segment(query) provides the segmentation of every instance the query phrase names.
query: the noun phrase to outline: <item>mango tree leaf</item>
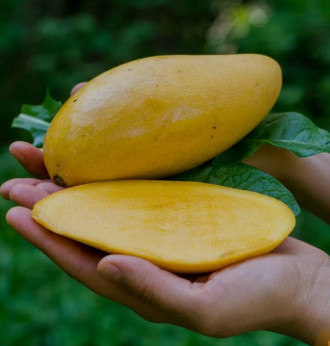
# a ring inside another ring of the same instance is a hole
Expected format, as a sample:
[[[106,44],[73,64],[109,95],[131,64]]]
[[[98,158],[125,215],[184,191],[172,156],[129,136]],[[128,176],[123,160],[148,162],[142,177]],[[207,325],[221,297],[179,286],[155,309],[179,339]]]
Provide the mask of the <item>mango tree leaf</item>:
[[[12,125],[12,127],[20,128],[29,131],[33,138],[33,145],[37,147],[42,147],[44,139],[45,134],[50,124],[49,123],[45,121],[29,115],[22,113],[21,113],[13,120]]]
[[[298,215],[300,213],[300,209],[292,194],[278,181],[274,178],[266,173],[256,168],[246,164],[240,163],[235,165],[223,167],[216,167],[209,162],[203,165],[182,173],[178,175],[167,178],[170,180],[191,181],[195,181],[225,186],[245,190],[252,191],[273,197],[283,202],[293,211],[294,215]]]
[[[33,138],[33,144],[37,147],[42,147],[44,139],[45,134],[52,120],[60,108],[62,103],[53,99],[50,95],[49,91],[47,90],[44,101],[41,105],[23,105],[21,109],[21,113],[15,118],[12,123],[12,127],[20,128],[29,131]]]
[[[40,105],[22,105],[21,112],[22,113],[32,116],[36,117],[49,123],[51,122],[53,118],[61,107],[62,103],[59,101],[54,100],[51,96],[48,89],[47,88],[45,98],[42,104]]]
[[[289,112],[289,113],[270,114],[249,134],[234,146],[218,156],[213,160],[213,164],[217,166],[231,165],[240,162],[245,158],[253,154],[263,143],[267,143],[279,147],[287,149],[291,151],[300,157],[308,157],[323,152],[330,153],[330,133],[325,130],[319,128],[308,118],[298,113]]]
[[[213,166],[222,167],[235,165],[241,162],[246,158],[252,155],[262,144],[262,142],[256,141],[247,141],[243,138],[242,140],[213,159],[212,162]]]
[[[245,139],[248,141],[257,141],[271,144],[275,146],[287,149],[291,151],[300,157],[305,157],[324,152],[330,153],[330,133],[325,130],[319,128],[308,118],[298,113],[289,113],[269,114],[265,119],[255,130],[254,134],[251,133],[251,137]],[[255,135],[255,139],[250,138]]]

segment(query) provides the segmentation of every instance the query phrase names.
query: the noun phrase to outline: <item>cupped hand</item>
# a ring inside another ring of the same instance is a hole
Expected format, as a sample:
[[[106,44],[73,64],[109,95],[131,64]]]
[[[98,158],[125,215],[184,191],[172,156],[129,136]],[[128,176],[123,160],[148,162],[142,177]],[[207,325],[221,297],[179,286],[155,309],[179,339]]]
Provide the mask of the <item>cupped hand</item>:
[[[161,317],[153,311],[153,309],[141,302],[130,294],[100,275],[97,270],[97,266],[99,262],[106,254],[83,244],[74,241],[51,232],[40,225],[33,220],[30,215],[31,210],[36,202],[52,193],[63,189],[52,182],[49,178],[43,159],[43,152],[26,142],[15,142],[9,147],[12,154],[30,174],[34,175],[37,178],[22,178],[12,179],[2,184],[0,192],[3,198],[14,201],[20,205],[9,210],[7,214],[7,222],[26,239],[42,251],[73,278],[81,282],[96,293],[105,297],[123,304],[133,309],[143,309],[145,318],[158,322]],[[79,87],[84,86],[82,82]],[[78,89],[74,87],[73,92]]]
[[[7,222],[24,237],[43,252],[72,277],[98,294],[127,306],[149,321],[169,323],[185,327],[209,336],[224,337],[255,330],[266,329],[294,336],[306,341],[311,341],[315,336],[316,324],[322,328],[315,310],[321,313],[327,307],[322,300],[318,303],[314,291],[319,293],[319,289],[315,289],[324,271],[329,271],[329,257],[320,250],[289,237],[283,244],[270,254],[251,259],[205,275],[189,276],[177,275],[161,269],[149,262],[139,258],[121,255],[108,255],[102,252],[51,232],[34,221],[30,215],[31,208],[37,201],[62,188],[47,180],[28,178],[8,181],[1,188],[1,194],[21,205],[10,210],[7,215]],[[311,304],[313,309],[308,309]]]
[[[322,251],[290,237],[270,254],[254,258],[228,267],[213,273],[195,276],[182,276],[163,270],[143,259],[122,255],[109,255],[49,231],[34,221],[30,215],[30,210],[35,202],[49,194],[48,188],[44,189],[44,181],[30,183],[21,181],[10,188],[9,194],[14,201],[21,205],[10,210],[7,215],[7,222],[30,242],[42,251],[72,277],[98,294],[127,306],[149,321],[169,323],[185,327],[210,336],[225,337],[255,330],[266,329],[298,337],[303,340],[311,342],[315,336],[315,330],[321,327],[316,311],[321,314],[323,310],[328,308],[320,298],[320,304],[315,297],[319,295],[320,290],[315,288],[323,277],[323,271],[329,271],[329,257]],[[311,303],[313,309],[309,309]]]
[[[31,208],[37,201],[62,188],[51,182],[44,165],[42,152],[27,143],[17,142],[10,147],[11,152],[26,170],[38,178],[14,179],[2,184],[0,191],[3,197],[17,202],[20,206],[12,208],[7,215],[7,222],[24,237],[43,252],[72,277],[98,294],[127,306],[149,321],[176,324],[213,337],[225,337],[255,330],[265,329],[293,336],[311,344],[318,332],[327,329],[326,322],[330,319],[326,315],[330,308],[330,299],[327,287],[330,283],[330,271],[329,256],[316,248],[292,238],[288,238],[272,253],[235,264],[213,273],[194,276],[183,276],[163,270],[143,259],[122,255],[108,255],[102,252],[51,232],[34,221],[30,215]]]

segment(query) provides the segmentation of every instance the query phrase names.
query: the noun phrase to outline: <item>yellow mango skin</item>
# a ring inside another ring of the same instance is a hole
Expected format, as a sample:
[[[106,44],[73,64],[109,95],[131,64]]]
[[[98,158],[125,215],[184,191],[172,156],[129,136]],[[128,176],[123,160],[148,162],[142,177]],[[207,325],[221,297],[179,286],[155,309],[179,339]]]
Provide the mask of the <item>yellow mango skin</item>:
[[[61,108],[51,124],[45,138],[44,147],[45,164],[52,179],[60,185],[69,186],[98,181],[125,179],[157,179],[179,173],[199,165],[217,155],[231,146],[252,130],[268,113],[277,99],[281,88],[281,69],[275,61],[266,56],[250,54],[241,55],[171,56],[152,57],[138,60],[119,66],[100,75],[89,82],[69,99]]]
[[[203,183],[142,180],[123,180],[87,184],[65,189],[50,195],[36,204],[32,212],[33,219],[52,231],[108,252],[132,255],[144,258],[167,270],[183,273],[199,273],[212,271],[244,259],[267,253],[279,245],[291,231],[295,224],[295,218],[288,206],[273,198],[252,192]]]

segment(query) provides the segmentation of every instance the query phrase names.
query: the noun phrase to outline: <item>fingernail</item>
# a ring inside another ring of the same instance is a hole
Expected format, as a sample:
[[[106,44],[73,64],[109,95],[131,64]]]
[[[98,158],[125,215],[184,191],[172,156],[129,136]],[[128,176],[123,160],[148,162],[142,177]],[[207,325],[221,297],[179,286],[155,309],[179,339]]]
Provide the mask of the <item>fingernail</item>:
[[[121,270],[116,266],[112,264],[108,263],[110,264],[105,264],[101,267],[100,272],[101,275],[107,279],[112,281],[116,283],[120,283],[121,282],[122,274]]]

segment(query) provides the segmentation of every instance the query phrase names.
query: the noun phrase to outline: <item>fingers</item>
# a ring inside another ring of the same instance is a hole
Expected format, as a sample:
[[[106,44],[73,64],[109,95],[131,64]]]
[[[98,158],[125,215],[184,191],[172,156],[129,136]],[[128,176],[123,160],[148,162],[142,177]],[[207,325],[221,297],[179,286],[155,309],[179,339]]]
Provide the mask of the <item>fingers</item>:
[[[18,141],[11,144],[9,149],[12,155],[17,159],[27,172],[36,177],[44,179],[49,177],[47,170],[44,163],[42,151],[30,144],[30,143]]]
[[[30,215],[31,210],[23,207],[15,207],[10,209],[6,216],[7,222],[20,234],[31,243],[42,251],[70,275],[74,277],[80,281],[84,281],[87,276],[91,275],[90,279],[93,283],[93,278],[97,273],[96,268],[97,264],[104,255],[105,254],[101,252],[74,241],[49,231],[45,228],[33,220]]]
[[[4,198],[8,200],[10,199],[9,193],[10,195],[10,190],[16,185],[21,184],[25,184],[29,185],[34,186],[41,182],[41,180],[32,178],[18,178],[16,179],[12,179],[2,184],[0,188],[0,193],[2,196]]]
[[[21,235],[44,253],[69,275],[83,284],[98,294],[125,305],[134,310],[143,311],[145,318],[155,322],[165,321],[163,315],[158,311],[142,302],[131,295],[121,287],[99,275],[97,269],[97,265],[105,253],[52,232],[48,230],[36,222],[31,218],[29,209],[21,207],[13,207],[7,214],[7,222]]]
[[[115,283],[149,306],[155,307],[164,313],[170,321],[180,325],[188,326],[192,316],[196,316],[195,305],[195,299],[198,295],[202,295],[202,289],[194,290],[197,286],[189,281],[174,274],[161,269],[153,264],[143,259],[131,256],[117,255],[111,255],[102,259],[98,266],[98,272],[108,280]],[[138,313],[143,316],[142,312],[137,310]],[[200,284],[200,288],[205,285]]]
[[[35,203],[42,199],[46,197],[51,193],[61,190],[62,188],[52,183],[51,182],[26,178],[28,179],[16,179],[6,182],[1,188],[1,194],[7,199],[9,199],[27,208],[32,209]]]
[[[10,199],[23,206],[27,208],[32,209],[35,204],[40,200],[48,196],[50,194],[46,191],[38,188],[38,187],[22,184],[18,184],[20,185],[15,185],[10,191]]]
[[[31,203],[32,199],[36,198],[36,201],[50,194],[58,191],[63,189],[63,187],[58,186],[49,180],[42,180],[30,178],[16,178],[18,179],[13,179],[6,182],[0,187],[0,193],[3,197],[3,198],[12,200],[26,207],[31,208]],[[27,205],[26,200],[31,200]]]
[[[45,180],[40,182],[36,185],[37,188],[45,191],[49,193],[47,194],[51,194],[64,189],[63,187],[57,185],[50,181]]]
[[[82,82],[74,86],[72,90],[71,91],[71,95],[72,95],[85,85],[87,82]]]

